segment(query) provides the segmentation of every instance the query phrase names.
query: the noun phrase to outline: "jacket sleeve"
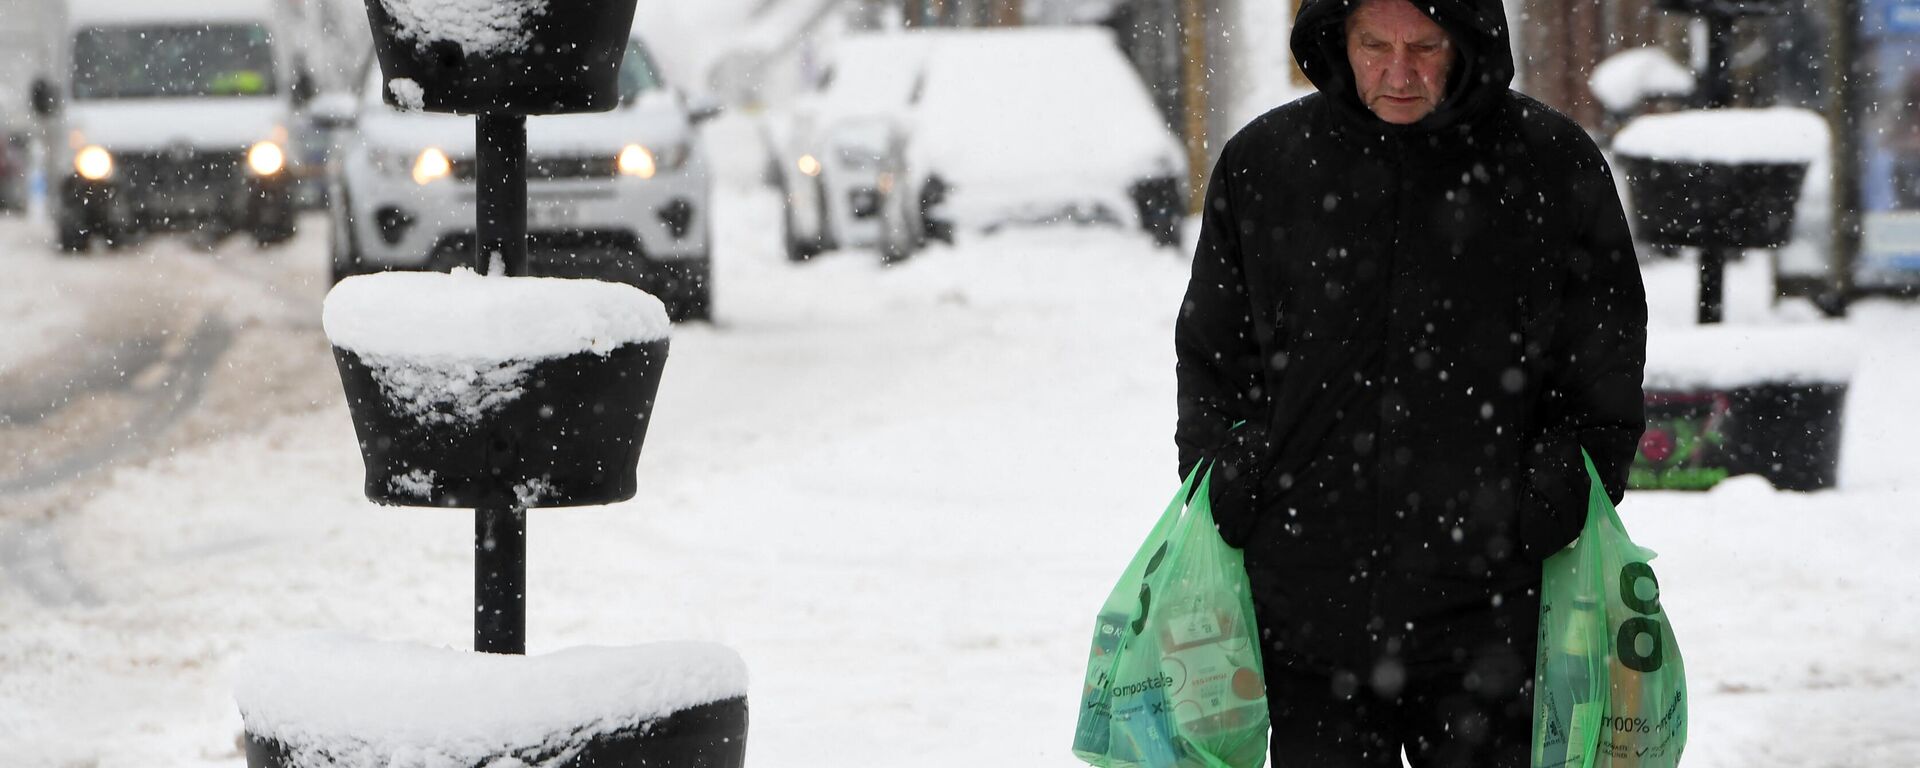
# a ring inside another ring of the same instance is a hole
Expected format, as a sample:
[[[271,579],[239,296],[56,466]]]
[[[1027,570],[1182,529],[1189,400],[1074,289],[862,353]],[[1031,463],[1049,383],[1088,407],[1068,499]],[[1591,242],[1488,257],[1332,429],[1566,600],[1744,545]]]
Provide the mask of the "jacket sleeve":
[[[1613,179],[1597,149],[1588,142],[1580,149],[1573,201],[1585,219],[1575,232],[1573,249],[1565,255],[1559,319],[1546,353],[1548,378],[1542,390],[1534,438],[1525,462],[1522,545],[1530,559],[1543,560],[1577,537],[1584,523],[1590,484],[1581,455],[1583,447],[1591,457],[1611,499],[1617,504],[1623,499],[1629,469],[1645,426],[1642,380],[1646,351],[1646,302],[1636,254]]]
[[[1230,185],[1234,175],[1235,143],[1229,143],[1212,173],[1203,203],[1200,234],[1189,283],[1175,325],[1178,420],[1175,435],[1182,478],[1203,458],[1214,453],[1234,424],[1263,412],[1262,374],[1241,249],[1240,224],[1235,215]]]

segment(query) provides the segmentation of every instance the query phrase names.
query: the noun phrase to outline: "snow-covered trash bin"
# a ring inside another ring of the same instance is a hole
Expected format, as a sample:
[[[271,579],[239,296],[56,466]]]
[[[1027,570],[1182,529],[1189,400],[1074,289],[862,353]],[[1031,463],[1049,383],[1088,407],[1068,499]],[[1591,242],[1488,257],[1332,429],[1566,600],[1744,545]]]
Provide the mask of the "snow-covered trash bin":
[[[1713,326],[1697,328],[1661,328],[1650,334],[1644,387],[1647,423],[1630,475],[1630,487],[1641,489],[1704,490],[1733,475],[1757,474],[1781,490],[1808,491],[1832,487],[1837,480],[1846,394],[1859,354],[1846,331],[1835,327]]]
[[[618,75],[637,0],[365,0],[376,54],[386,82],[382,97],[392,106],[431,112],[471,114],[556,114],[612,110],[618,103]]]
[[[537,656],[486,654],[318,633],[274,639],[250,649],[238,666],[234,690],[244,724],[248,768],[636,768],[640,766],[688,766],[734,768],[743,765],[748,720],[745,664],[733,650],[711,643],[663,643],[624,647],[577,647]]]
[[[1656,244],[1744,248],[1774,248],[1785,244],[1791,237],[1797,200],[1809,165],[1828,150],[1828,127],[1821,115],[1806,109],[1780,108],[1699,110],[1647,115],[1632,120],[1615,137],[1611,146],[1616,162],[1627,175],[1637,235]]]
[[[668,351],[670,324],[661,301],[630,285],[592,280],[486,276],[458,268],[453,273],[395,272],[350,277],[333,288],[324,302],[323,323],[334,351],[365,463],[365,494],[373,501],[394,505],[525,508],[604,504],[630,499],[636,491],[636,469]]]

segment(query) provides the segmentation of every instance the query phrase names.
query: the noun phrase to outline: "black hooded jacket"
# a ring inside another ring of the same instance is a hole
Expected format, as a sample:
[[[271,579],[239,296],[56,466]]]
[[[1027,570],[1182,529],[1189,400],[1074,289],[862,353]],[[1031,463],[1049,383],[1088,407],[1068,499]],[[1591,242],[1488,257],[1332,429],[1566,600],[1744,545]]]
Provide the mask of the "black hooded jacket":
[[[1402,126],[1382,122],[1360,101],[1345,53],[1344,24],[1353,0],[1306,0],[1291,36],[1294,55],[1319,92],[1266,113],[1227,142],[1209,184],[1191,280],[1176,328],[1181,470],[1220,452],[1233,424],[1258,437],[1256,470],[1239,480],[1255,503],[1215,505],[1223,536],[1245,550],[1250,575],[1279,643],[1331,658],[1349,653],[1375,629],[1470,611],[1538,586],[1540,561],[1578,536],[1589,489],[1580,449],[1590,453],[1612,498],[1619,501],[1641,431],[1646,308],[1637,262],[1615,187],[1598,148],[1576,123],[1510,88],[1513,64],[1500,0],[1420,0],[1415,4],[1447,30],[1458,53],[1443,103],[1418,123]]]

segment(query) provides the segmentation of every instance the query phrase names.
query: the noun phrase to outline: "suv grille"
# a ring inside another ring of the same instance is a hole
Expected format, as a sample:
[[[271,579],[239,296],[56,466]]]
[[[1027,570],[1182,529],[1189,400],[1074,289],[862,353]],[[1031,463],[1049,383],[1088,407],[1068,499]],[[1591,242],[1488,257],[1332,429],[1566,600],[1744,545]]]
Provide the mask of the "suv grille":
[[[527,177],[529,181],[578,179],[611,178],[618,175],[617,158],[611,155],[547,155],[529,157],[527,164]],[[453,161],[452,166],[453,177],[462,181],[472,181],[477,174],[477,162],[469,157]]]

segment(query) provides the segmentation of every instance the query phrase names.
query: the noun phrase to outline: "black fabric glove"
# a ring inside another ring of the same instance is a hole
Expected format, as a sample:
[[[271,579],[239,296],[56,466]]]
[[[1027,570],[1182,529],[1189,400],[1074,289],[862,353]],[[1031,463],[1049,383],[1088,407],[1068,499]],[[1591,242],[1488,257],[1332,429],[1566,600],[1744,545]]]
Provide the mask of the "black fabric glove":
[[[1214,520],[1224,542],[1235,549],[1243,548],[1254,527],[1261,505],[1261,490],[1271,454],[1268,432],[1249,421],[1231,430],[1212,453],[1214,460],[1209,497]]]

